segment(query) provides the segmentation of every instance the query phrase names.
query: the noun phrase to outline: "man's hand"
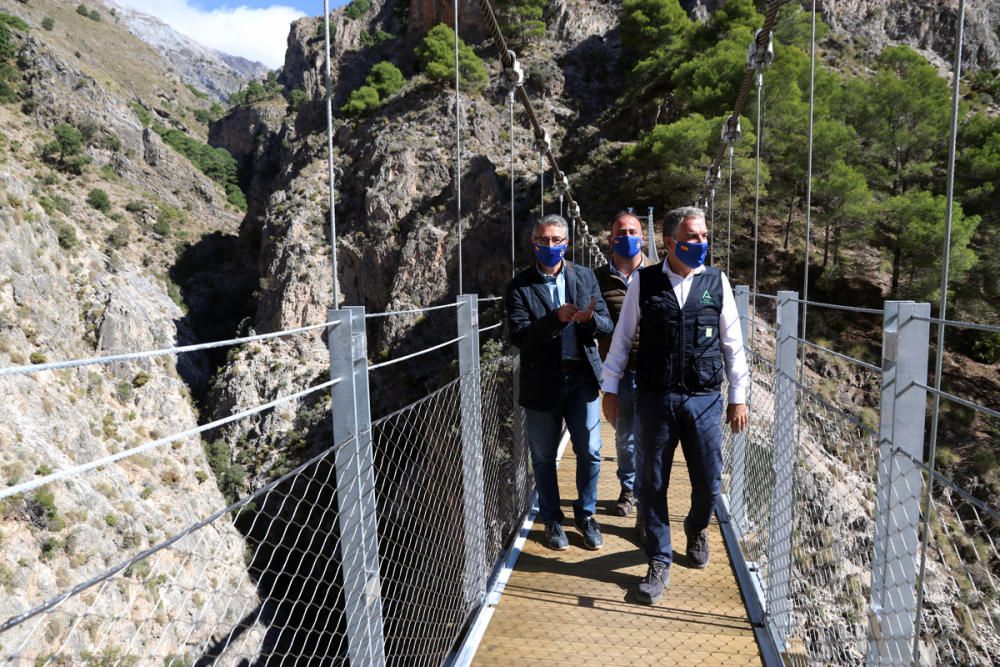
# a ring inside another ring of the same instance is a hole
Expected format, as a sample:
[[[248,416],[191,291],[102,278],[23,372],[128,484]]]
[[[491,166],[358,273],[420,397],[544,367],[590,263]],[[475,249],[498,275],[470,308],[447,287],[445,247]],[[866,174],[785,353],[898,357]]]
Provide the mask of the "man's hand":
[[[605,393],[602,400],[602,410],[605,418],[613,428],[617,428],[617,424],[620,408],[618,396],[615,394],[609,393]]]
[[[578,310],[573,317],[573,321],[584,324],[588,323],[593,317],[596,306],[596,298],[592,298],[590,303],[586,309]]]
[[[729,404],[727,408],[726,420],[729,425],[732,432],[737,433],[744,431],[748,427],[749,419],[748,412],[745,404]]]
[[[575,315],[581,310],[576,304],[568,303],[559,307],[556,312],[560,322],[564,323],[568,323],[574,320]]]

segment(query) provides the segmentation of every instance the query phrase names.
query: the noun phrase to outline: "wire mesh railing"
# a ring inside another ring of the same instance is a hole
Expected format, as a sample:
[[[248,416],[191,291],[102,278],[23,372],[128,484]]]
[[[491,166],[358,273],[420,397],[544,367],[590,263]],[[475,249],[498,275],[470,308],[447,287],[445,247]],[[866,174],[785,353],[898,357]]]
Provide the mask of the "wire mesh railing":
[[[443,345],[459,344],[460,376],[421,399],[368,425],[359,413],[353,421],[361,430],[283,474],[286,462],[245,482],[252,490],[217,512],[185,501],[209,476],[162,481],[190,491],[175,497],[160,493],[140,470],[155,463],[143,449],[98,466],[78,465],[56,480],[42,467],[32,489],[14,488],[0,500],[5,532],[0,585],[14,594],[0,598],[0,661],[17,664],[294,664],[317,659],[338,663],[441,664],[454,649],[472,615],[485,598],[487,578],[520,527],[534,489],[513,395],[513,362],[496,341],[488,344],[487,360],[480,364],[475,297],[461,297],[459,336]],[[344,426],[336,394],[348,392],[351,401],[366,400],[369,364],[364,357],[364,319],[349,310],[331,313],[331,360],[354,358],[353,371],[244,412],[254,415],[324,390],[333,390],[334,434]],[[61,516],[56,510],[70,494],[103,515],[103,532],[75,516]],[[200,427],[194,432],[152,440],[178,456],[191,456],[187,442],[209,429]],[[26,565],[35,558],[55,566],[27,579],[4,565],[10,557]],[[358,599],[378,602],[378,625],[363,626],[354,621]],[[354,559],[355,548],[370,543],[377,545],[375,558]],[[482,463],[469,476],[468,442]],[[478,496],[483,510],[470,516],[470,500]],[[135,479],[142,484],[137,494],[125,488]],[[245,415],[240,411],[224,419],[225,425]],[[373,525],[375,540],[360,534]]]
[[[372,437],[376,474],[379,549],[386,661],[391,664],[440,664],[456,640],[469,613],[464,590],[464,541],[467,528],[463,522],[462,450],[459,412],[462,408],[460,380],[456,379],[410,406],[372,423]]]
[[[138,664],[144,660],[166,665],[204,664],[225,656],[227,662],[264,657],[304,657],[321,652],[342,653],[345,640],[342,624],[343,602],[340,596],[337,510],[332,502],[334,458],[345,442],[324,451],[225,508],[194,523],[147,549],[139,550],[104,570],[86,566],[99,561],[91,558],[76,572],[91,572],[86,579],[69,587],[66,581],[51,582],[51,589],[66,588],[41,600],[42,586],[32,587],[7,600],[13,611],[0,625],[0,642],[5,663],[47,665],[104,664]],[[70,559],[86,552],[85,534],[62,546]],[[133,536],[132,527],[122,527],[121,551],[126,553]]]
[[[800,659],[812,664],[944,664],[996,664],[1000,655],[997,535],[1000,515],[983,497],[986,485],[980,481],[978,496],[924,463],[926,440],[923,425],[931,389],[926,383],[928,342],[925,306],[887,302],[883,315],[886,339],[879,366],[866,360],[872,346],[840,352],[833,343],[804,340],[797,331],[797,299],[779,294],[773,327],[766,313],[751,314],[745,287],[736,290],[747,340],[751,380],[748,395],[752,421],[748,434],[727,434],[724,444],[724,510],[739,558],[735,562],[745,564],[763,622],[784,659]],[[989,443],[999,431],[993,409],[943,391],[938,395],[975,416],[978,436],[986,445],[977,455],[989,457]],[[920,535],[928,535],[926,573],[919,574]],[[929,478],[934,480],[934,493],[926,517],[921,509]],[[841,311],[855,317],[871,315],[872,310],[846,306]],[[783,517],[792,523],[790,533],[782,535]],[[790,473],[792,483],[782,487],[783,471]],[[795,466],[782,466],[787,453]]]
[[[513,401],[513,387],[514,377],[512,356],[483,362],[482,381],[483,443],[486,556],[486,563],[492,565],[500,559],[520,525],[522,517],[530,510],[530,502],[534,484],[529,468],[529,454],[523,433],[517,434],[515,429],[523,428],[523,420],[515,419],[515,413],[523,409]]]

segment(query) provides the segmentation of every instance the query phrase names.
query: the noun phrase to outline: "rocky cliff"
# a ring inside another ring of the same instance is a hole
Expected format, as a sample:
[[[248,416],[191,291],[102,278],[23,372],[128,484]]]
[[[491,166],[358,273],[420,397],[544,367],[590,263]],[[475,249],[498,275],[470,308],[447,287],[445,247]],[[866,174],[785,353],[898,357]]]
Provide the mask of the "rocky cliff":
[[[876,53],[889,43],[899,43],[909,45],[928,55],[936,56],[938,63],[953,63],[956,34],[958,0],[830,0],[821,4],[820,10],[824,18],[834,29],[863,40],[871,51]],[[1000,68],[1000,5],[990,0],[969,0],[966,7],[963,65],[967,70]]]
[[[164,76],[169,67],[114,22],[99,22],[53,6],[3,2],[3,10],[18,13],[30,27],[11,29],[17,56],[17,102],[0,108],[0,366],[24,365],[166,347],[193,341],[196,325],[190,322],[171,270],[187,244],[236,230],[242,214],[229,205],[221,188],[144,126],[137,108],[171,127],[185,128],[197,102],[177,80]],[[0,500],[0,613],[4,620],[119,564],[226,506],[199,438],[190,437],[42,488]],[[211,372],[202,359],[168,357],[4,378],[0,384],[0,473],[4,487],[76,466],[197,426],[198,413],[187,381]],[[25,639],[17,659],[29,662],[57,651],[58,664],[77,664],[98,645],[109,655],[144,655],[158,640],[166,653],[182,653],[195,615],[238,621],[225,598],[204,593],[192,598],[196,582],[210,580],[248,598],[255,598],[255,585],[244,570],[244,539],[231,524],[221,523],[161,553],[158,560],[132,566],[111,585],[96,585],[62,603],[57,610],[15,628],[3,636],[4,659]],[[57,126],[72,128],[78,136],[74,170],[47,151]],[[36,12],[54,12],[61,34],[51,41]],[[193,610],[189,619],[163,613],[166,599]],[[134,53],[140,65],[115,67],[120,52]],[[143,62],[159,64],[141,73],[142,84],[131,87]],[[115,52],[94,51],[93,46],[116,42]],[[168,591],[159,585],[167,580],[181,583]]]

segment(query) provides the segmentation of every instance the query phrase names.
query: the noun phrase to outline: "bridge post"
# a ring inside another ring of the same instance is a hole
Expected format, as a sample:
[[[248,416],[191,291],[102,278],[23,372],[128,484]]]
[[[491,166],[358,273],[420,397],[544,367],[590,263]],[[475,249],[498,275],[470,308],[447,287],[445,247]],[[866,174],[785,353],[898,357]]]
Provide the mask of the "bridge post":
[[[884,309],[882,380],[880,406],[879,458],[876,488],[876,507],[874,521],[874,544],[867,664],[909,665],[911,661],[916,605],[917,566],[920,547],[919,533],[922,469],[912,461],[922,461],[927,392],[916,383],[927,384],[930,322],[914,318],[930,316],[930,304],[905,301],[886,301]]]
[[[749,528],[747,520],[745,503],[746,487],[746,445],[747,431],[731,434],[731,463],[729,493],[729,506],[732,519],[738,528],[739,535],[745,535]],[[740,285],[735,287],[734,294],[740,321],[744,347],[747,352],[748,363],[750,362],[749,347],[749,328],[751,323],[749,317],[749,285]],[[748,401],[752,400],[752,387],[750,387],[747,394]]]
[[[774,395],[773,443],[771,462],[774,484],[771,496],[769,540],[767,550],[767,603],[768,625],[780,650],[785,649],[791,628],[792,612],[791,584],[793,515],[793,481],[795,458],[795,430],[797,423],[797,395],[795,382],[798,351],[798,293],[793,291],[778,291],[777,298],[776,372]]]
[[[484,601],[486,592],[485,516],[480,357],[479,351],[478,312],[478,298],[476,294],[464,294],[457,297],[458,306],[457,313],[459,344],[460,401],[462,457],[462,489],[464,526],[465,576],[464,587],[467,607],[470,611]]]
[[[375,487],[368,377],[367,342],[363,306],[329,311],[328,321],[335,323],[328,336],[331,378],[342,378],[332,387],[332,404],[333,446],[339,446],[335,453],[339,531],[349,660],[352,665],[381,666],[385,664]]]

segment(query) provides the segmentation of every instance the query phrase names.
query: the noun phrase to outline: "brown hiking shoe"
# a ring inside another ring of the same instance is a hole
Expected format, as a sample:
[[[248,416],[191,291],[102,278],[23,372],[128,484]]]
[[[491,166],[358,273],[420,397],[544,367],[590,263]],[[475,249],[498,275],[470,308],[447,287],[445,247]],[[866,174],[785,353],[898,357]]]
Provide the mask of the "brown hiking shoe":
[[[623,490],[620,495],[614,506],[613,513],[618,516],[630,516],[635,509],[637,500],[635,495],[632,492]]]

